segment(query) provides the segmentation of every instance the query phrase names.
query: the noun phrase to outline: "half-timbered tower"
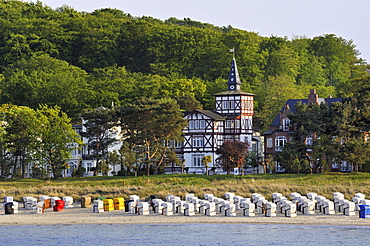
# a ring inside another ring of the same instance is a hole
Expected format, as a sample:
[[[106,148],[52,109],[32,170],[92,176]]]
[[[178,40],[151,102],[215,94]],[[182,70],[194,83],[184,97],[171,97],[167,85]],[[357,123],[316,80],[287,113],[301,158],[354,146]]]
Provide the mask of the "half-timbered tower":
[[[203,110],[195,110],[190,112],[186,112],[184,118],[188,120],[188,126],[183,130],[184,136],[184,141],[182,145],[177,147],[177,152],[184,161],[184,164],[189,173],[205,174],[205,167],[201,162],[203,157],[208,155],[212,157],[212,161],[209,165],[211,171],[213,167],[219,167],[216,163],[218,156],[216,152],[226,140],[235,140],[247,142],[252,149],[252,128],[253,106],[254,94],[244,92],[240,90],[241,83],[238,72],[235,57],[232,61],[227,84],[229,90],[215,94],[215,111]],[[216,171],[221,172],[221,168]]]

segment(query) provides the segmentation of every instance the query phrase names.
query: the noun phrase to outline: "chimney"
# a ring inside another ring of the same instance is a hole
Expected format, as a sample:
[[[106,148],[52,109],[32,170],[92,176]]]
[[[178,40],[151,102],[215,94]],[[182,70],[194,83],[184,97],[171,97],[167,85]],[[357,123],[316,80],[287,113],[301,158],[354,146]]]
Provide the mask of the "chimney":
[[[316,90],[314,89],[310,89],[310,94],[308,96],[308,105],[313,104],[311,103],[319,104],[318,101],[318,95],[316,94]]]

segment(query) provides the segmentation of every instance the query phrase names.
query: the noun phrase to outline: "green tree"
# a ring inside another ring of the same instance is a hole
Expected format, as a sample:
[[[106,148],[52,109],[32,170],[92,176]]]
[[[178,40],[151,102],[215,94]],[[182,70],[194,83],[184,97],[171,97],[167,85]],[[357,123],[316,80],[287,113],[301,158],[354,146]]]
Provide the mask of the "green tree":
[[[148,176],[150,173],[150,167],[152,167],[155,175],[158,171],[159,167],[163,164],[167,154],[171,149],[169,143],[173,141],[181,141],[182,130],[186,126],[186,122],[183,118],[178,105],[173,99],[159,99],[143,98],[135,102],[127,105],[118,109],[120,117],[120,123],[123,133],[123,139],[131,146],[135,145],[135,149],[140,150],[143,156],[142,162],[146,165]]]
[[[23,59],[6,68],[4,72],[5,79],[1,81],[0,87],[2,91],[0,98],[0,102],[5,103],[11,103],[17,105],[24,105],[35,109],[41,104],[45,104],[51,106],[60,106],[62,111],[66,112],[69,116],[74,116],[79,113],[84,109],[89,107],[87,102],[92,94],[87,85],[87,74],[82,70],[74,66],[70,66],[67,62],[55,59],[46,54],[38,53],[34,53],[30,59]]]
[[[244,167],[245,168],[252,167],[257,169],[257,173],[259,169],[258,167],[261,165],[263,165],[264,171],[262,172],[266,173],[267,172],[267,168],[264,164],[262,160],[263,160],[263,157],[257,151],[253,151],[249,153],[246,159],[246,161]]]
[[[80,136],[87,138],[88,142],[88,148],[90,152],[90,156],[95,158],[95,162],[98,167],[101,160],[107,158],[108,148],[113,144],[117,142],[116,137],[118,133],[114,128],[117,124],[116,110],[102,107],[100,107],[81,115],[83,122],[83,126],[85,127],[85,131],[80,132]],[[93,175],[96,175],[99,170],[95,170]]]
[[[14,177],[23,178],[27,178],[28,168],[28,164],[33,160],[32,153],[32,145],[38,135],[35,133],[36,129],[40,126],[40,122],[34,110],[24,106],[2,105],[1,110],[1,114],[3,126],[2,142],[3,158],[4,156],[3,163],[4,166],[2,170],[4,176],[10,174]]]
[[[204,165],[206,169],[206,175],[208,175],[208,170],[210,166],[209,167],[209,163],[213,162],[212,161],[212,157],[208,155],[206,156],[204,156],[201,161],[202,163],[202,165]]]
[[[246,158],[248,154],[248,144],[244,142],[236,141],[225,141],[222,145],[217,151],[216,153],[221,155],[218,159],[223,170],[227,172],[227,174],[231,174],[229,173],[235,168],[241,168],[245,162]]]
[[[35,151],[35,157],[40,163],[50,167],[54,178],[60,177],[63,170],[67,168],[67,163],[71,156],[71,151],[79,148],[82,143],[82,141],[71,125],[71,120],[65,113],[61,112],[59,107],[52,107],[42,106],[36,110],[36,115],[39,120],[40,125],[35,130],[36,137],[33,142],[33,146],[32,150]]]

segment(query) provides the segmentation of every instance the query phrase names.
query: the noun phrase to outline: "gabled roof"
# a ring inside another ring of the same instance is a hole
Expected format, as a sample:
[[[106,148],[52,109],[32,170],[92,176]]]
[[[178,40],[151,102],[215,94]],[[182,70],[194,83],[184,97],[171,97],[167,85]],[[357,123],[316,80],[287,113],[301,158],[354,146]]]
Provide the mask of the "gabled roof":
[[[197,110],[189,111],[184,112],[184,116],[186,116],[192,114],[196,112],[198,112],[207,116],[213,120],[216,120],[221,121],[225,120],[225,116],[222,115],[214,111],[206,110],[205,110],[195,109]]]
[[[280,124],[280,116],[286,106],[289,106],[290,112],[294,113],[296,112],[296,108],[295,105],[299,102],[301,102],[303,104],[308,104],[308,99],[289,99],[281,109],[279,113],[274,120],[270,126],[279,126]],[[344,100],[341,98],[318,98],[318,102],[319,104],[323,103],[327,103],[329,107],[330,106],[335,102],[341,102]]]

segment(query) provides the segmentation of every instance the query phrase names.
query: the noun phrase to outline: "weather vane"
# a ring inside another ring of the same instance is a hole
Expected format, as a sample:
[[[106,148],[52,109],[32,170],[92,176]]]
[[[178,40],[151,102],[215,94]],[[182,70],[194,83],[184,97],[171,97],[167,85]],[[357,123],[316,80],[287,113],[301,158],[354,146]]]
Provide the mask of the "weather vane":
[[[233,53],[233,57],[235,60],[235,48],[233,48],[228,51],[231,53]]]

